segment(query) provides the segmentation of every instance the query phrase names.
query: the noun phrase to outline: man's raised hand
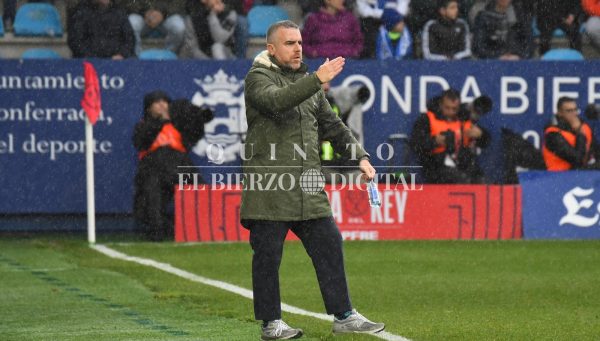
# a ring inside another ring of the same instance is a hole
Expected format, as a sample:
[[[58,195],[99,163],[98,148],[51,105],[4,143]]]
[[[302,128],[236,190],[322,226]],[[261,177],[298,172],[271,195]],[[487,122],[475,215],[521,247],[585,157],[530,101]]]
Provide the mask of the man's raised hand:
[[[316,75],[321,82],[321,83],[325,83],[329,82],[335,78],[343,69],[345,62],[345,58],[341,57],[338,57],[330,61],[328,57],[325,62],[320,66],[316,72]]]

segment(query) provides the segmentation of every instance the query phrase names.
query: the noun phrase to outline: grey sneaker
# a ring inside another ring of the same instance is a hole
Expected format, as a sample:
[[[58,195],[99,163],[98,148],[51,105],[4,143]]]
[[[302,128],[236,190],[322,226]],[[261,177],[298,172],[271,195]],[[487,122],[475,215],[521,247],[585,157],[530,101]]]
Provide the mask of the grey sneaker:
[[[333,334],[350,333],[377,333],[385,329],[384,323],[375,323],[369,320],[354,309],[353,309],[351,315],[341,321],[334,317],[333,330]]]
[[[283,321],[284,320],[279,319],[279,320],[270,321],[266,327],[262,327],[261,340],[283,340],[300,338],[303,334],[302,329],[298,329],[292,328]]]

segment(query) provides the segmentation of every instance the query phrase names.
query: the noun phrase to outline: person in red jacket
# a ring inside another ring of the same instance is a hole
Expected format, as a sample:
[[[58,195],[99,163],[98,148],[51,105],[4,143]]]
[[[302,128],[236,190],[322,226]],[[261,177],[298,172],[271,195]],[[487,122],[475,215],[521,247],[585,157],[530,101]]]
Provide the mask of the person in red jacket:
[[[214,118],[211,109],[195,107],[189,100],[183,99],[172,101],[164,91],[153,91],[144,96],[144,114],[142,120],[135,125],[133,137],[133,144],[138,153],[138,167],[134,182],[135,189],[134,202],[134,217],[136,221],[136,229],[145,235],[149,240],[158,241],[173,238],[173,226],[171,216],[168,208],[173,196],[174,187],[178,182],[179,166],[193,166],[192,162],[187,153],[204,134],[204,124]]]
[[[544,160],[546,164],[547,169],[551,171],[560,171],[589,168],[589,165],[594,158],[594,152],[598,151],[597,144],[593,137],[593,133],[591,127],[580,119],[578,114],[579,112],[575,99],[568,97],[562,97],[558,99],[557,108],[557,112],[549,125],[547,125],[544,131],[544,139],[542,151]]]

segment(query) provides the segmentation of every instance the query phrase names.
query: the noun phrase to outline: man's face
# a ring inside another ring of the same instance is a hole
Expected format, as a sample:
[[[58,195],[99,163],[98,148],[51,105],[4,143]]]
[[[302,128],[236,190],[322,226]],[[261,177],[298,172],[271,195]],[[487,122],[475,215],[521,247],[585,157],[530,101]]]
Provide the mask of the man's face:
[[[327,0],[325,3],[325,4],[334,8],[338,11],[342,11],[345,9],[344,2],[345,4],[345,0]]]
[[[283,27],[274,32],[272,42],[267,44],[267,48],[269,52],[281,65],[286,66],[296,71],[301,66],[302,58],[302,40],[300,30],[293,28],[283,28]]]
[[[509,7],[511,5],[512,1],[513,0],[496,0],[496,6],[500,8],[505,9]]]
[[[440,104],[440,108],[442,115],[446,118],[451,119],[455,119],[457,116],[458,110],[460,105],[460,101],[461,100],[457,99],[454,100],[449,98],[443,97]]]
[[[167,117],[168,117],[169,104],[166,100],[162,99],[153,102],[149,108],[149,111],[152,116],[156,118]]]
[[[455,20],[458,16],[458,3],[454,1],[448,3],[447,7],[442,7],[440,10],[441,15],[445,18],[451,20]]]
[[[558,116],[563,118],[564,119],[568,120],[573,117],[578,115],[578,110],[576,102],[570,101],[562,103],[562,104],[558,111]]]
[[[392,32],[403,33],[404,29],[405,26],[404,21],[401,21],[397,23],[392,30]]]

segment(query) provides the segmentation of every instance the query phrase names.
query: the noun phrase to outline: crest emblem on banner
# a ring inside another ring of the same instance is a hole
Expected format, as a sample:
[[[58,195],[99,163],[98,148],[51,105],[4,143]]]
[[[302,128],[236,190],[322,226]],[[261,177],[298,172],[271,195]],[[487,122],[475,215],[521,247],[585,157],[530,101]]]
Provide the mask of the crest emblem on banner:
[[[213,162],[218,164],[237,160],[239,156],[242,142],[244,141],[247,128],[243,87],[243,80],[239,80],[234,76],[226,73],[221,68],[213,75],[208,75],[202,79],[193,79],[200,88],[193,96],[192,103],[197,106],[207,106],[213,109],[215,118],[205,125],[205,136],[194,147],[193,152],[202,157],[206,157],[209,151],[218,151],[219,148],[207,148],[212,145],[219,145],[223,153],[217,157],[209,157]]]

